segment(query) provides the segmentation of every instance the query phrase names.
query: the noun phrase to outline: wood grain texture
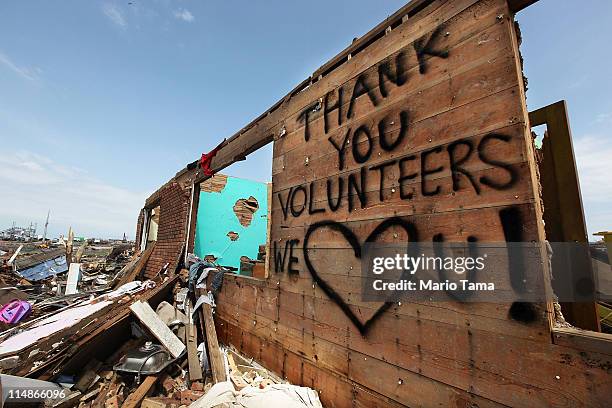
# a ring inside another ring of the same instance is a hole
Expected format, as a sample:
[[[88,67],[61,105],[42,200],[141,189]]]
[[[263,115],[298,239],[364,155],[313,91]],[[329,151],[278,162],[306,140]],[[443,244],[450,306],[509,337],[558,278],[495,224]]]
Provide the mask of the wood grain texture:
[[[157,242],[153,242],[138,258],[135,264],[133,259],[131,262],[126,265],[124,273],[121,279],[116,285],[117,288],[123,285],[136,279],[140,274],[143,270],[147,263],[147,262],[155,248]]]
[[[186,343],[188,358],[189,374],[189,378],[190,382],[202,380],[202,368],[198,356],[197,345],[198,347],[198,342],[196,326],[190,322],[186,328],[186,333],[187,339]]]
[[[148,394],[157,381],[157,376],[147,376],[134,392],[129,395],[126,399],[121,406],[121,408],[135,408],[139,407],[142,401]]]
[[[280,302],[278,319],[252,308],[246,300],[238,305],[225,295],[236,294],[242,298],[249,297],[260,289],[243,278],[227,276],[225,291],[219,297],[216,320],[220,339],[234,345],[246,354],[256,359],[282,376],[304,380],[294,370],[303,370],[304,364],[316,373],[323,371],[337,378],[349,379],[350,387],[365,387],[376,394],[391,396],[398,403],[409,405],[410,397],[403,394],[401,386],[391,392],[386,376],[374,385],[368,377],[372,372],[376,378],[389,365],[403,381],[425,378],[450,386],[452,390],[465,390],[468,394],[452,391],[447,397],[453,401],[469,398],[474,389],[493,407],[492,401],[508,406],[604,406],[609,380],[605,367],[611,360],[610,355],[583,348],[552,345],[543,326],[539,337],[527,337],[519,331],[530,332],[521,325],[500,319],[497,324],[475,311],[464,315],[447,312],[446,323],[441,323],[428,305],[403,304],[386,313],[367,337],[356,334],[348,319],[336,311],[337,307],[329,300],[289,296],[269,291],[259,295],[268,298],[267,302]],[[240,282],[238,287],[232,286],[232,279]],[[406,307],[413,309],[413,314],[407,313]]]
[[[212,309],[210,305],[206,303],[202,304],[202,313],[204,320],[206,335],[206,339],[208,347],[208,355],[210,359],[210,363],[214,381],[215,383],[228,380],[227,379],[224,360],[220,350],[212,314]]]
[[[350,232],[359,245],[371,238],[377,243],[430,242],[440,233],[448,241],[464,242],[475,237],[482,242],[500,242],[510,238],[501,215],[510,208],[520,241],[543,241],[542,214],[513,13],[506,0],[421,1],[378,26],[392,29],[369,34],[348,52],[324,65],[315,75],[229,141],[212,163],[221,169],[262,142],[274,140],[269,261],[269,278],[263,281],[227,275],[217,303],[216,326],[220,338],[292,382],[317,388],[326,407],[388,406],[480,406],[606,406],[610,360],[594,338],[582,343],[561,335],[553,345],[548,304],[534,304],[535,318],[529,324],[512,318],[510,303],[412,302],[388,304],[365,302],[361,296],[361,265],[351,242],[331,224]],[[505,264],[494,269],[503,287],[510,288]],[[531,272],[548,276],[542,259],[529,266]],[[389,219],[411,224],[411,231],[399,224],[385,224]]]
[[[185,350],[185,346],[178,338],[158,316],[147,302],[137,301],[130,306],[130,309],[139,320],[166,348],[174,358],[179,357]]]

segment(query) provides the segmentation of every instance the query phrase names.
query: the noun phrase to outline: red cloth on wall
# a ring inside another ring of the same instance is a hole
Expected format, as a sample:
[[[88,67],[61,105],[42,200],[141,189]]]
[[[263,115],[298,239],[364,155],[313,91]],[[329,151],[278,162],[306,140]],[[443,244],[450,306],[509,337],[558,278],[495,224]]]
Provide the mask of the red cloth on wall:
[[[215,171],[210,168],[212,160],[217,153],[225,143],[227,139],[224,139],[221,143],[208,153],[203,153],[200,160],[200,166],[205,176],[210,176],[214,175]]]

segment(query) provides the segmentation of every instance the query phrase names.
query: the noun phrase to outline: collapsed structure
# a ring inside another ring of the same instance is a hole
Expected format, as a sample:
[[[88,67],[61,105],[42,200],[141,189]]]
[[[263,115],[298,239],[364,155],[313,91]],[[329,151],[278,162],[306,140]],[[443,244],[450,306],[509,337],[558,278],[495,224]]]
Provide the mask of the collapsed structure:
[[[513,14],[534,2],[529,0],[414,0],[349,46],[257,119],[177,174],[146,201],[137,221],[136,250],[147,256],[131,277],[155,280],[159,286],[138,296],[157,309],[162,299],[171,300],[170,290],[185,273],[194,255],[218,268],[207,279],[221,276],[214,317],[204,317],[206,344],[215,383],[223,383],[225,371],[215,357],[217,341],[268,368],[270,375],[315,390],[325,407],[425,406],[482,407],[607,406],[612,388],[612,338],[600,332],[595,303],[469,303],[451,299],[444,302],[364,302],[361,297],[360,246],[367,242],[400,243],[409,241],[494,242],[587,241],[564,102],[528,113],[519,49],[520,38]],[[237,180],[217,173],[268,143],[274,143],[271,186]],[[128,338],[127,311],[116,304],[103,323],[87,329],[89,342],[111,331]],[[535,149],[530,128],[545,123],[548,132],[542,149]],[[544,253],[534,269],[549,281],[555,272]],[[19,370],[20,376],[45,371],[39,367]],[[85,359],[71,354],[72,363]],[[501,284],[512,287],[509,276]],[[33,355],[24,364],[35,364]]]
[[[514,13],[532,2],[495,0],[461,1],[412,1],[314,73],[287,96],[223,144],[202,166],[190,165],[161,191],[164,218],[163,197],[183,181],[182,224],[169,227],[178,234],[174,248],[185,242],[188,254],[194,251],[194,227],[201,185],[215,181],[208,175],[246,157],[264,144],[274,142],[265,279],[228,274],[217,302],[216,326],[220,339],[293,382],[317,389],[325,406],[495,406],[604,406],[610,389],[610,338],[599,332],[594,304],[562,304],[564,316],[574,327],[563,323],[552,302],[523,309],[520,305],[449,302],[441,303],[369,303],[360,301],[360,263],[351,242],[379,242],[430,241],[442,235],[446,241],[464,242],[473,236],[482,241],[587,241],[566,114],[562,102],[528,114]],[[548,125],[544,147],[536,153],[529,126]],[[543,258],[540,273],[550,276]]]

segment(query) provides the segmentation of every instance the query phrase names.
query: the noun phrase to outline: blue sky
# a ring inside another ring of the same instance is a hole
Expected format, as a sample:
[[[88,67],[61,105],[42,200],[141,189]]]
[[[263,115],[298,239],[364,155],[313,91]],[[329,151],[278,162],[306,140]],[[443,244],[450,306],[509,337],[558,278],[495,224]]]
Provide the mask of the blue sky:
[[[78,235],[114,237],[133,236],[137,212],[146,197],[185,165],[252,120],[340,50],[403,5],[405,1],[313,1],[306,3],[279,1],[255,2],[239,1],[208,2],[172,1],[40,1],[0,2],[0,170],[0,230],[14,222],[43,224],[47,209],[51,208],[50,234],[64,233],[71,224]],[[568,100],[589,230],[612,229],[612,212],[608,203],[612,195],[610,176],[612,108],[610,76],[612,60],[608,53],[607,17],[612,14],[612,6],[607,0],[582,2],[543,0],[517,15],[522,28],[526,75],[529,79],[528,103],[530,110],[563,99]],[[271,149],[265,148],[225,171],[230,175],[265,181],[270,179]]]

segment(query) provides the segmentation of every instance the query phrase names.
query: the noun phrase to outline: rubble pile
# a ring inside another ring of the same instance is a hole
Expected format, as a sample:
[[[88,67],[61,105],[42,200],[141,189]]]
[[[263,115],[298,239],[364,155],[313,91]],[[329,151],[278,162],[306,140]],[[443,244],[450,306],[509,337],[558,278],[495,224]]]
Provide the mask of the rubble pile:
[[[0,337],[0,383],[54,391],[53,397],[38,402],[48,407],[115,408],[123,407],[174,408],[190,406],[199,408],[218,407],[322,407],[314,390],[289,384],[257,363],[218,343],[214,320],[215,297],[222,286],[224,276],[229,270],[191,255],[172,268],[167,267],[152,280],[139,281],[144,266],[155,247],[154,243],[143,252],[133,252],[130,246],[110,247],[84,246],[69,264],[67,272],[57,273],[49,268],[47,276],[37,281],[24,280],[12,265],[1,272],[3,282],[18,282],[14,287],[3,287],[10,302],[25,301],[32,305],[32,311],[16,322],[4,324]],[[7,393],[3,392],[3,402],[10,406]],[[45,250],[47,258],[58,255]]]
[[[1,241],[0,248],[5,255],[0,256],[0,306],[0,324],[4,325],[25,322],[45,315],[50,312],[75,303],[92,295],[99,294],[110,289],[110,283],[129,261],[133,254],[133,245],[125,243],[113,244],[102,246],[89,246],[86,242],[75,252],[74,256],[80,275],[73,293],[67,293],[68,273],[67,251],[66,247],[54,247],[33,243],[20,244],[13,241]],[[3,313],[4,307],[13,301],[18,301],[29,311],[18,315],[11,314],[11,320],[7,321],[7,312]]]

